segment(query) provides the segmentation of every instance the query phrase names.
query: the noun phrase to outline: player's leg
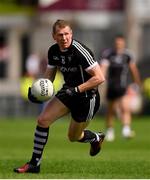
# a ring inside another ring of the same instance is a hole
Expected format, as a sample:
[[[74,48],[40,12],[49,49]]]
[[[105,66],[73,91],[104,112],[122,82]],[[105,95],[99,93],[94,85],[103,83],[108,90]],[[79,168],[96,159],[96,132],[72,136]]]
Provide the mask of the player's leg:
[[[37,120],[37,124],[38,124],[36,128],[34,140],[34,148],[32,157],[31,162],[34,165],[38,165],[42,156],[43,150],[48,138],[49,128],[50,125],[55,121],[62,116],[64,116],[69,111],[64,104],[55,97],[54,98],[54,99],[48,103],[44,110],[43,111],[40,115]],[[42,143],[42,147],[41,145]]]
[[[70,111],[68,109],[61,101],[59,101],[55,96],[46,106],[43,110],[43,111],[40,115],[37,120],[37,126],[35,130],[34,139],[34,144],[32,156],[30,162],[19,168],[14,169],[14,171],[20,173],[31,172],[36,173],[40,171],[40,165],[44,148],[47,142],[49,133],[49,126],[55,121],[59,118],[63,116]]]
[[[62,117],[69,112],[69,109],[56,97],[55,97],[49,102],[48,103],[39,116],[37,120],[37,124],[41,127],[46,128],[48,127],[54,122],[58,119]]]
[[[91,97],[87,97],[79,99],[76,98],[73,102],[71,110],[72,119],[69,127],[68,136],[71,142],[72,141],[76,141],[85,143],[88,142],[91,144],[91,148],[90,155],[94,156],[95,155],[100,151],[100,147],[102,142],[104,138],[104,134],[102,133],[96,133],[86,129],[89,123],[92,119],[99,108],[100,102],[100,98],[98,93],[97,93]]]
[[[116,105],[117,102],[114,100],[113,101],[109,101],[108,104],[107,108],[106,121],[106,140],[109,141],[113,141],[115,139],[114,124],[114,113]]]
[[[120,99],[119,104],[119,106],[121,110],[121,118],[123,126],[122,131],[122,133],[123,137],[130,138],[132,138],[134,135],[134,133],[131,129],[131,114],[129,106],[130,99],[129,98],[127,95],[125,95]]]
[[[68,133],[68,137],[70,141],[73,141],[71,142],[77,141],[83,138],[84,136],[84,129],[88,126],[89,122],[90,121],[84,122],[79,122],[81,123],[74,121],[72,118],[69,128]]]
[[[95,156],[101,149],[101,145],[104,139],[105,135],[101,132],[98,133],[94,132],[91,131],[86,129],[87,125],[88,127],[89,121],[85,122],[77,122],[73,120],[72,119],[69,127],[68,135],[69,139],[69,140],[73,142],[76,141],[84,143],[90,143],[91,145],[90,154],[91,156]]]
[[[107,109],[106,122],[106,127],[109,128],[114,126],[114,121],[113,121],[115,109],[116,102],[114,101],[109,101],[108,104]]]

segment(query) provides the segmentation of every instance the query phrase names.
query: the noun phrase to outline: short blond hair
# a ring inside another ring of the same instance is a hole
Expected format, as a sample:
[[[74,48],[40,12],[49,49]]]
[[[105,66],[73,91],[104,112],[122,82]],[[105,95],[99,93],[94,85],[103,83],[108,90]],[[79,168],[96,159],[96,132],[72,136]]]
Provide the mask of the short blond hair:
[[[58,19],[53,25],[52,30],[53,34],[57,33],[56,32],[56,27],[63,28],[67,26],[71,28],[69,29],[72,29],[71,26],[70,22],[69,22],[65,20]]]

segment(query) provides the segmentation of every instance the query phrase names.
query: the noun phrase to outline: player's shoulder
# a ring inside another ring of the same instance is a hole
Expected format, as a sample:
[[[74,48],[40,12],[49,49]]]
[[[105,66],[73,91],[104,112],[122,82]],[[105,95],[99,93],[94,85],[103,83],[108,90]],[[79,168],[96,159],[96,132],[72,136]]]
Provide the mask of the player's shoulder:
[[[102,57],[107,57],[115,53],[113,48],[106,48],[108,49],[104,49],[102,52]]]
[[[134,55],[133,51],[127,48],[124,50],[125,55],[127,55],[130,59],[134,59]]]
[[[58,44],[56,43],[52,45],[51,45],[48,50],[48,54],[49,53],[55,52],[59,50]]]
[[[73,39],[72,43],[72,47],[76,49],[78,51],[82,53],[83,53],[86,52],[84,53],[90,52],[88,53],[93,54],[92,50],[84,44],[81,42],[77,40]]]
[[[59,48],[57,44],[53,44],[53,45],[49,47],[48,52],[48,59],[52,59],[53,56],[57,56],[59,49]]]

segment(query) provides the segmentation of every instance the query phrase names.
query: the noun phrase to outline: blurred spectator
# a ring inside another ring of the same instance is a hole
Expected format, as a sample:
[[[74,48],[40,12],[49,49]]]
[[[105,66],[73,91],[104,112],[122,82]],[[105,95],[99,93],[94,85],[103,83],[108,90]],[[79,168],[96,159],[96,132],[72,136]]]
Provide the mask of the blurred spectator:
[[[7,71],[8,61],[9,55],[8,48],[6,44],[5,34],[1,32],[0,33],[0,78],[6,78],[7,76]]]
[[[25,63],[26,68],[27,76],[30,76],[34,78],[37,78],[40,72],[40,59],[38,55],[34,53],[31,54],[27,57],[26,64]]]
[[[28,55],[30,56],[28,56],[25,64],[26,72],[24,76],[22,78],[21,76],[20,89],[22,98],[26,101],[28,101],[28,89],[32,84],[35,79],[39,77],[40,71],[40,59],[38,55],[34,53],[30,54]]]
[[[28,88],[31,87],[34,80],[40,77],[41,71],[45,71],[42,69],[45,68],[46,60],[39,57],[38,54],[34,53],[30,53],[27,58],[25,63],[25,67],[26,71],[23,77],[21,77],[20,84],[20,91],[22,98],[23,102],[22,106],[23,106],[26,113],[26,114],[30,114],[32,110],[30,106],[29,105],[30,102],[28,100]],[[39,104],[37,108],[38,108],[38,112],[39,110],[40,112],[43,107],[43,104]]]

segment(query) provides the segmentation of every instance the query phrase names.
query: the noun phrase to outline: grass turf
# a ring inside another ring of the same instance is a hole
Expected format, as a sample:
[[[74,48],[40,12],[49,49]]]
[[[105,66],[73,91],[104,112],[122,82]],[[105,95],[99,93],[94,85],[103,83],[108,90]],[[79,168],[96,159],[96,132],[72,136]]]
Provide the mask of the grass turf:
[[[87,179],[134,179],[150,179],[150,139],[149,137],[150,121],[149,117],[138,117],[134,118],[132,126],[136,132],[136,138],[129,140],[123,139],[121,136],[121,125],[119,121],[116,121],[115,125],[116,133],[116,140],[113,142],[104,142],[102,150],[100,154],[94,157],[89,157],[89,144],[77,143],[70,143],[67,138],[67,131],[69,124],[69,120],[65,119],[62,119],[56,122],[51,128],[48,142],[43,155],[43,159],[40,174],[17,174],[13,172],[13,168],[22,165],[30,159],[32,151],[34,130],[35,126],[35,119],[1,119],[0,122],[0,178],[15,179],[63,179],[80,179],[78,178]],[[104,130],[104,118],[98,116],[89,124],[89,129],[96,131]]]

